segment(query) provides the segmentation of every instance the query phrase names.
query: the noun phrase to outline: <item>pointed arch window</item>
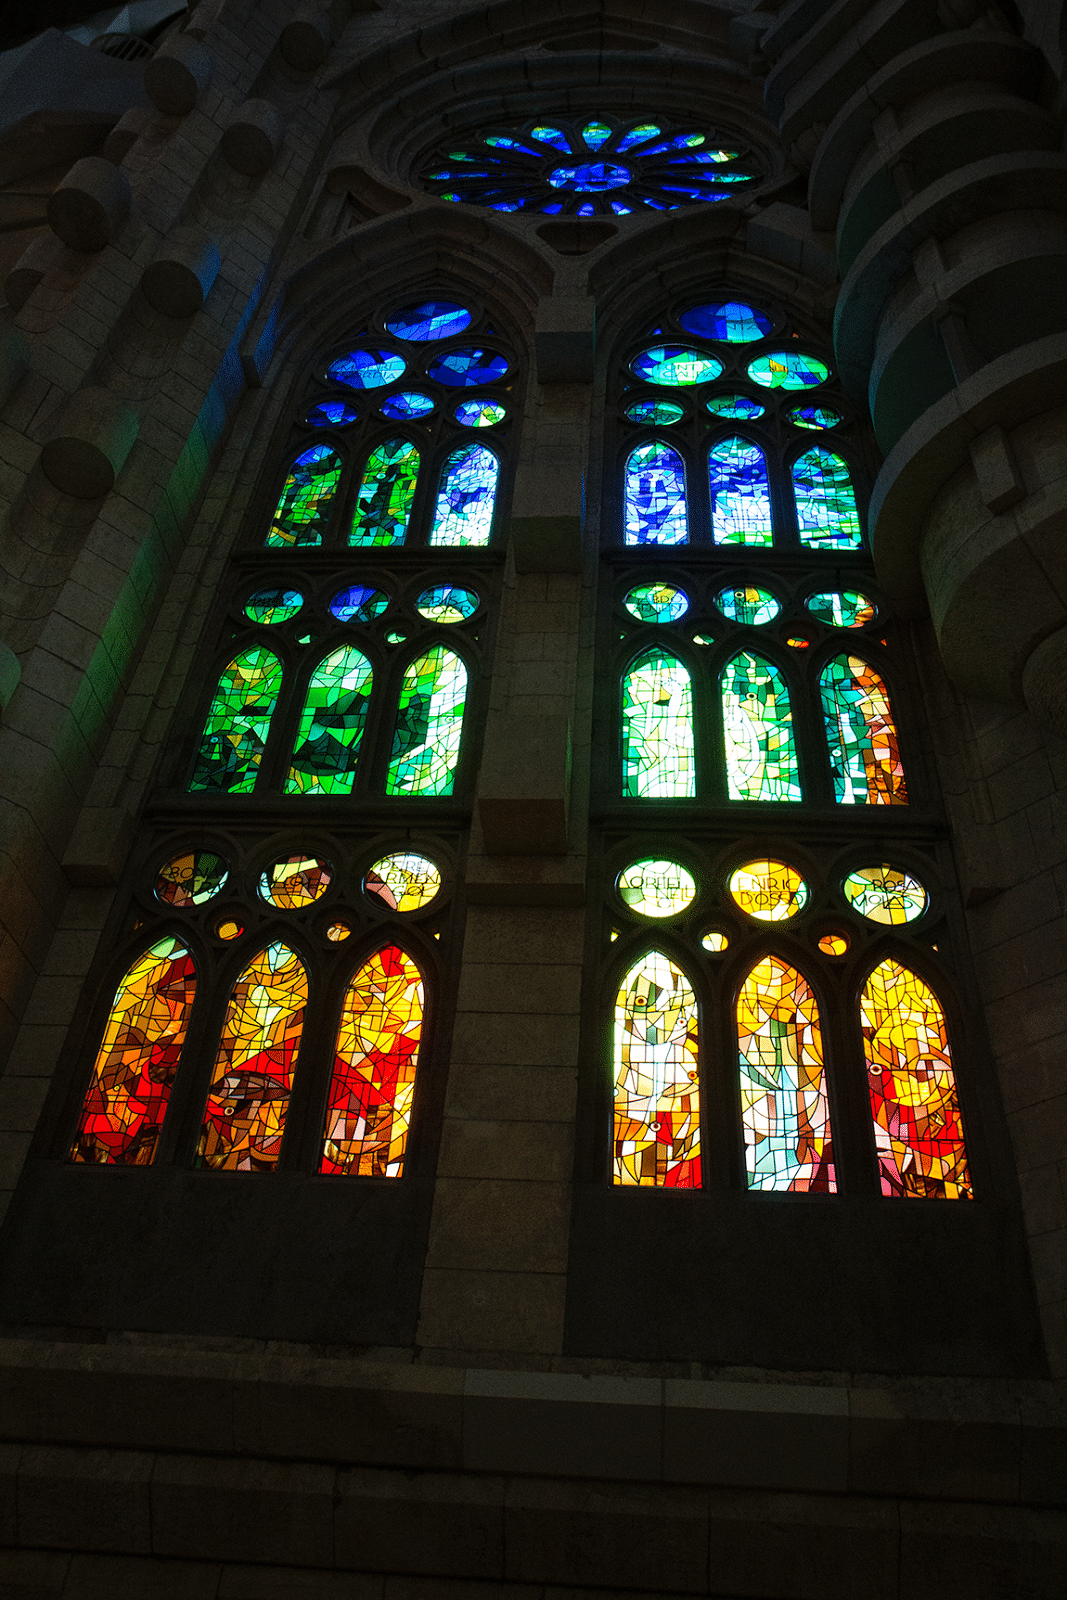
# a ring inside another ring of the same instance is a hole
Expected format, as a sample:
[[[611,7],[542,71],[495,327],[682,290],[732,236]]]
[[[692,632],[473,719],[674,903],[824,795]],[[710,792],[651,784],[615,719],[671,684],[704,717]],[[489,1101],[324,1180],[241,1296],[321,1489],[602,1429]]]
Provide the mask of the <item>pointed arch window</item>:
[[[748,651],[741,651],[728,662],[720,678],[725,747],[724,752],[728,796],[731,800],[799,802],[802,798],[789,690],[781,670],[767,658]]]
[[[234,794],[249,794],[255,785],[283,679],[282,662],[266,646],[256,646],[235,656],[222,671],[207,716],[191,782],[190,790]]]
[[[467,670],[459,656],[439,645],[413,661],[405,672],[396,716],[394,740],[387,781],[387,793],[417,796],[444,796],[452,794],[461,741],[467,684]]]
[[[434,546],[486,547],[490,541],[499,473],[499,460],[493,452],[484,446],[471,444],[453,452],[446,461],[438,494],[430,542]]]
[[[657,441],[639,446],[630,453],[625,468],[625,540],[628,545],[679,545],[688,542],[688,514],[684,463],[678,452],[666,444]]]
[[[405,542],[420,465],[420,453],[416,445],[405,437],[400,436],[388,439],[374,449],[367,459],[359,485],[348,543],[352,546],[397,546]]]
[[[301,452],[294,461],[283,486],[266,540],[268,545],[287,548],[320,544],[329,523],[332,504],[341,477],[342,459],[336,450],[324,444],[316,444]]]
[[[623,683],[622,738],[623,794],[635,798],[690,798],[696,794],[692,689],[689,671],[675,655],[654,648],[641,655],[628,670]]]
[[[907,787],[899,749],[897,729],[883,679],[864,659],[850,653],[833,657],[822,670],[820,686],[836,801],[848,804],[905,805],[908,801]]]
[[[773,955],[766,955],[750,969],[736,1002],[742,1112],[748,1188],[789,1192],[836,1192],[819,1006],[810,985],[798,970]]]
[[[710,450],[708,459],[712,533],[714,543],[718,545],[738,544],[760,546],[773,545],[774,536],[767,465],[763,450],[746,439],[735,436],[723,440]]]
[[[659,950],[648,951],[625,976],[617,994],[614,1030],[614,1184],[634,1186],[699,1187],[701,1180],[701,1119],[698,1069],[699,1021],[695,993],[684,970]]]
[[[291,794],[347,794],[351,792],[373,686],[373,668],[365,656],[355,646],[344,646],[328,654],[314,670],[308,686],[285,790]]]

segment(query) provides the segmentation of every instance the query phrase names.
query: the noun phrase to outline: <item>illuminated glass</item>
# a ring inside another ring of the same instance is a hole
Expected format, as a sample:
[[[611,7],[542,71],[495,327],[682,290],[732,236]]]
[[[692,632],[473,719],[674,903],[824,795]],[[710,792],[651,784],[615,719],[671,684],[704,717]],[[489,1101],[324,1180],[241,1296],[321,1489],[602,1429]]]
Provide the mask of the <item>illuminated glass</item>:
[[[928,902],[928,893],[919,881],[904,871],[884,863],[873,867],[856,869],[845,878],[842,886],[844,894],[851,906],[864,917],[879,924],[894,926],[913,922],[925,912]]]
[[[708,463],[713,537],[715,544],[769,545],[773,543],[773,527],[766,461],[759,447],[738,436],[721,441],[709,452]]]
[[[357,972],[345,995],[335,1048],[334,1065],[327,1104],[320,1174],[396,1178],[402,1176],[412,1108],[424,1010],[424,990],[421,975],[413,959],[397,945],[390,945],[375,953]]]
[[[317,665],[309,681],[285,789],[286,794],[323,795],[351,794],[359,751],[368,712],[373,682],[373,669],[365,656],[353,646],[343,646],[331,652]]]
[[[459,304],[444,300],[433,300],[407,307],[387,319],[385,326],[388,332],[405,341],[420,342],[436,341],[461,334],[469,327],[472,320],[471,313]]]
[[[437,896],[441,887],[441,874],[434,862],[419,854],[399,853],[382,858],[369,869],[364,880],[364,891],[395,912],[406,913],[420,910]]]
[[[706,400],[706,409],[710,414],[728,419],[753,420],[760,418],[765,414],[766,406],[746,396],[737,394],[716,396]]]
[[[825,430],[839,425],[842,420],[840,413],[826,407],[812,407],[796,407],[787,413],[788,420],[795,426],[807,430]]]
[[[332,871],[327,863],[318,858],[298,855],[275,861],[260,876],[259,893],[267,903],[280,910],[300,910],[315,902],[325,894],[332,880]]]
[[[238,977],[226,1011],[194,1165],[228,1171],[267,1172],[277,1168],[298,1053],[308,993],[308,979],[302,963],[289,947],[279,941],[262,950]]]
[[[231,941],[240,937],[244,932],[243,924],[231,918],[225,918],[217,924],[215,931],[218,937],[225,941]]]
[[[423,591],[417,598],[416,607],[419,614],[428,620],[441,624],[459,624],[475,614],[481,604],[478,595],[471,589],[455,585],[443,585]]]
[[[710,954],[722,954],[729,946],[729,939],[727,935],[717,930],[712,930],[704,935],[701,941],[702,948]]]
[[[683,406],[671,401],[646,399],[635,402],[628,407],[625,414],[629,421],[652,426],[662,426],[671,425],[682,419],[685,413]]]
[[[820,621],[829,626],[848,628],[860,628],[876,618],[877,610],[876,605],[864,595],[855,590],[821,592],[809,596],[805,602],[806,608]]]
[[[640,143],[644,143],[660,134],[662,129],[657,125],[652,123],[643,123],[634,127],[622,137],[617,146],[617,152],[621,153]]]
[[[612,130],[611,126],[606,122],[595,120],[585,125],[581,131],[584,143],[590,150],[597,150],[611,138]]]
[[[389,595],[371,587],[356,585],[338,592],[330,602],[329,610],[336,619],[344,623],[368,623],[384,613],[390,604]]]
[[[906,967],[890,957],[874,969],[861,995],[860,1012],[882,1193],[888,1196],[948,1199],[973,1198],[952,1061],[943,1011],[929,986]]]
[[[306,419],[309,425],[317,427],[334,426],[338,427],[350,425],[358,420],[358,411],[352,404],[342,401],[326,401],[314,406],[309,412]]]
[[[415,390],[392,394],[381,403],[380,410],[383,415],[392,420],[415,420],[427,416],[434,411],[436,403],[431,397]]]
[[[621,1186],[699,1187],[701,1182],[700,1125],[700,1091],[698,1077],[698,1014],[695,994],[684,972],[662,953],[652,950],[629,971],[619,990],[615,1010],[614,1041],[614,1184]]]
[[[548,175],[548,182],[554,188],[582,192],[598,193],[629,185],[632,173],[626,167],[603,162],[559,166]]]
[[[646,349],[631,362],[631,369],[637,377],[650,384],[672,387],[689,386],[709,382],[722,374],[722,364],[713,357],[676,345],[662,345]]]
[[[748,1188],[760,1191],[836,1193],[828,1101],[823,1072],[823,1046],[818,1004],[808,983],[798,971],[771,954],[757,962],[742,985],[737,1004],[740,1087]]]
[[[341,475],[342,463],[340,455],[327,445],[314,445],[297,456],[284,483],[266,540],[268,547],[288,547],[320,544],[329,522],[331,504]]]
[[[840,457],[821,447],[816,447],[797,458],[791,471],[801,542],[809,548],[860,548],[862,541],[858,512],[848,467]]]
[[[618,892],[623,902],[635,913],[650,918],[663,918],[679,914],[691,904],[696,894],[696,885],[692,875],[676,862],[664,859],[646,858],[633,864],[621,873],[617,881]]]
[[[564,151],[570,151],[570,142],[565,134],[561,130],[545,125],[539,125],[532,130],[533,137],[543,143]]]
[[[508,363],[504,357],[494,352],[479,348],[466,347],[445,352],[434,360],[426,371],[429,378],[447,387],[477,387],[489,384],[504,377],[508,370]]]
[[[506,417],[506,408],[498,402],[480,399],[463,401],[456,407],[455,418],[461,425],[474,428],[492,427],[498,425]]]
[[[847,937],[840,934],[832,933],[822,936],[818,941],[818,947],[825,954],[833,956],[841,956],[848,952],[849,942]]]
[[[260,645],[240,653],[224,667],[208,713],[190,787],[191,791],[250,793],[254,786],[284,674],[280,660],[269,650]]]
[[[437,645],[408,666],[402,684],[387,783],[387,793],[414,796],[446,796],[452,794],[459,751],[467,683],[467,670],[457,655]]]
[[[748,343],[764,338],[770,333],[773,325],[770,319],[760,310],[743,302],[727,301],[696,306],[679,317],[679,323],[687,332],[697,337],[734,343]]]
[[[399,353],[372,349],[356,349],[335,360],[327,370],[327,378],[357,390],[365,391],[387,386],[402,377],[406,369],[406,362]]]
[[[625,609],[638,621],[655,624],[665,624],[679,620],[688,611],[688,598],[683,592],[667,584],[652,584],[640,586],[629,591],[624,600]]]
[[[907,787],[900,755],[896,726],[883,680],[863,659],[852,655],[839,655],[826,664],[820,676],[820,689],[837,803],[850,804],[903,805],[908,803]]]
[[[631,452],[627,460],[625,475],[625,532],[627,545],[648,544],[669,545],[687,543],[688,526],[684,467],[681,456],[669,446],[659,441],[640,445]]]
[[[284,622],[298,614],[303,604],[303,596],[299,591],[279,587],[260,590],[250,596],[244,607],[244,614],[251,621],[258,624],[271,625]]]
[[[665,153],[677,149],[689,149],[703,145],[706,137],[702,134],[691,133],[673,137],[659,144],[653,146],[641,153],[648,155]]]
[[[771,662],[751,652],[741,651],[723,669],[721,684],[728,796],[731,800],[797,802],[802,799],[789,693],[782,672]]]
[[[763,388],[779,388],[789,391],[813,387],[825,381],[830,376],[829,368],[816,358],[793,351],[779,351],[756,358],[747,368],[749,378]]]
[[[624,676],[622,695],[622,735],[623,795],[628,798],[688,798],[696,794],[691,680],[689,673],[675,656],[654,648],[639,657]]]
[[[719,592],[716,597],[716,604],[725,617],[740,624],[752,626],[761,626],[773,621],[779,614],[781,608],[776,598],[767,590],[747,585],[728,588]]]
[[[419,449],[409,440],[399,436],[381,443],[368,457],[360,483],[348,543],[353,546],[386,546],[403,544],[405,538],[420,465]]]
[[[500,463],[492,451],[481,445],[468,444],[453,452],[447,459],[437,500],[430,544],[434,546],[486,546],[490,539]]]
[[[760,921],[777,922],[788,920],[804,909],[809,897],[808,885],[797,871],[782,861],[763,858],[745,863],[733,873],[729,881],[729,893],[742,912]]]
[[[156,897],[164,904],[176,909],[190,909],[208,903],[220,893],[229,876],[228,864],[222,856],[209,851],[188,851],[174,857],[159,870],[154,884]]]
[[[196,988],[196,968],[190,953],[178,940],[170,937],[158,941],[137,958],[119,983],[104,1030],[69,1157],[75,1163],[147,1166],[153,1159],[184,1042]]]

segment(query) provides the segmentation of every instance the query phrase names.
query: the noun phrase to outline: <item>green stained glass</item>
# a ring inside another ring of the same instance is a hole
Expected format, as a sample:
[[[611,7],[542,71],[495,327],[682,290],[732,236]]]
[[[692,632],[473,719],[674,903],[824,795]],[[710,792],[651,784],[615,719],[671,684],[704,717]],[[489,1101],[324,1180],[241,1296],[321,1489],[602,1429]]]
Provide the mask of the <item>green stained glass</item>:
[[[860,548],[862,541],[858,512],[848,467],[841,457],[821,447],[815,447],[797,459],[791,472],[801,540],[808,548]]]
[[[713,538],[716,544],[769,545],[773,543],[773,528],[767,468],[762,449],[739,436],[722,440],[709,453],[709,484],[711,499]]]
[[[928,892],[917,879],[901,869],[883,863],[875,866],[857,869],[845,878],[842,887],[845,896],[853,908],[867,919],[883,925],[901,925],[915,920],[927,910]]]
[[[653,426],[662,426],[671,425],[682,419],[685,413],[682,406],[673,401],[644,399],[636,402],[627,407],[625,415],[631,422]]]
[[[840,654],[825,665],[819,680],[837,803],[854,804],[904,805],[909,802],[895,722],[883,680],[861,657]]]
[[[643,623],[664,624],[676,621],[688,611],[688,599],[684,592],[665,584],[649,584],[634,588],[625,596],[624,605],[630,615]]]
[[[418,476],[420,458],[418,448],[406,438],[396,437],[385,441],[369,455],[359,487],[348,543],[355,546],[386,546],[403,544]]]
[[[564,151],[570,152],[570,142],[562,131],[553,127],[545,125],[540,125],[532,128],[532,136],[539,141]]]
[[[405,673],[401,690],[386,793],[414,796],[447,796],[453,793],[455,770],[459,752],[468,673],[460,658],[438,645],[411,663]]]
[[[654,858],[643,858],[623,871],[616,882],[621,900],[635,913],[649,918],[663,918],[679,914],[691,904],[696,895],[696,883],[691,874],[678,863],[668,859]]]
[[[349,794],[352,790],[358,754],[369,705],[374,671],[365,656],[350,645],[333,651],[321,661],[310,678],[285,790],[289,794]]]
[[[477,593],[466,587],[455,585],[443,585],[422,591],[416,601],[416,610],[427,620],[441,624],[459,624],[476,613],[480,603]]]
[[[662,132],[660,126],[652,123],[643,123],[633,128],[622,138],[617,147],[618,154],[623,152],[635,145],[656,137]]]
[[[342,462],[338,453],[327,445],[316,445],[302,452],[293,463],[282,490],[266,541],[268,546],[292,547],[320,544],[328,524],[331,505],[341,474]]]
[[[689,798],[696,794],[691,678],[687,670],[675,656],[654,648],[639,657],[624,676],[622,696],[622,729],[623,795],[628,798]]]
[[[283,677],[282,663],[273,652],[260,646],[240,653],[223,668],[205,723],[190,788],[192,792],[250,793],[254,787]]]
[[[278,587],[259,590],[250,596],[244,607],[245,616],[252,622],[260,624],[280,624],[298,614],[303,604],[303,596],[299,591]]]
[[[675,345],[662,345],[649,348],[635,358],[630,367],[637,377],[650,384],[672,387],[695,385],[711,381],[721,375],[723,368],[718,360],[700,352]]]
[[[819,385],[830,376],[829,368],[817,358],[794,351],[778,351],[757,358],[748,367],[748,375],[752,381],[766,388],[780,388],[788,391],[804,389]]]
[[[489,543],[500,463],[494,453],[482,445],[468,444],[453,452],[447,460],[438,496],[430,544],[436,546],[484,547]]]
[[[744,650],[727,662],[721,681],[728,796],[733,800],[798,802],[802,799],[789,693],[781,671],[769,660]]]
[[[807,430],[825,430],[839,425],[842,420],[840,413],[825,407],[804,406],[795,408],[787,414],[789,420],[794,426]]]
[[[582,136],[587,148],[597,150],[611,138],[612,128],[606,122],[593,121],[586,125],[582,130]]]
[[[829,591],[810,595],[805,602],[806,608],[820,621],[829,626],[848,628],[861,628],[877,616],[877,608],[874,603],[861,593],[854,591]]]
[[[723,615],[740,624],[751,626],[761,626],[774,620],[780,612],[780,606],[773,594],[761,588],[750,586],[735,586],[722,590],[716,597],[716,603]]]
[[[730,419],[747,420],[754,420],[763,416],[766,409],[764,405],[746,396],[734,394],[711,397],[706,403],[706,409],[713,415]]]

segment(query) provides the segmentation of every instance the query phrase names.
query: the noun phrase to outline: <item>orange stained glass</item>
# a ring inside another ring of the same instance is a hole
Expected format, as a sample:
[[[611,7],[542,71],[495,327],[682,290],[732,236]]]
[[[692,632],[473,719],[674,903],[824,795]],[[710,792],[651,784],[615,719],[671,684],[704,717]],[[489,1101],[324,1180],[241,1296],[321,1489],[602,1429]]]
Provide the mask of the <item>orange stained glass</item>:
[[[196,987],[195,964],[187,949],[174,937],[157,941],[136,960],[120,982],[106,1024],[69,1158],[76,1163],[149,1165],[153,1158],[185,1038]]]
[[[955,1080],[943,1011],[930,988],[912,970],[889,958],[874,969],[861,996],[860,1010],[882,1191],[884,1195],[935,1198],[972,1198],[972,1193]]]
[[[786,1192],[836,1192],[828,1100],[824,1078],[822,1035],[817,1001],[804,976],[775,956],[766,956],[751,969],[739,994],[737,1012],[741,1096],[748,1186],[752,1189]]]
[[[823,669],[820,680],[823,709],[833,775],[835,797],[838,803],[898,805],[908,804],[908,792],[899,750],[898,734],[885,685],[879,674],[863,659],[850,654],[832,658]]]
[[[700,1095],[698,1077],[698,1015],[695,994],[684,972],[659,951],[650,951],[629,971],[619,991],[615,1011],[614,1050],[614,1184],[625,1186],[699,1187],[701,1182],[700,1124]]]
[[[277,1167],[301,1036],[308,991],[307,973],[295,953],[285,943],[274,943],[259,952],[237,979],[227,1008],[199,1141],[195,1165],[234,1171],[272,1171]]]
[[[416,962],[399,946],[391,945],[377,951],[357,972],[345,995],[336,1045],[334,1070],[330,1086],[320,1173],[346,1176],[401,1177],[409,1129],[424,1010],[424,986]]]

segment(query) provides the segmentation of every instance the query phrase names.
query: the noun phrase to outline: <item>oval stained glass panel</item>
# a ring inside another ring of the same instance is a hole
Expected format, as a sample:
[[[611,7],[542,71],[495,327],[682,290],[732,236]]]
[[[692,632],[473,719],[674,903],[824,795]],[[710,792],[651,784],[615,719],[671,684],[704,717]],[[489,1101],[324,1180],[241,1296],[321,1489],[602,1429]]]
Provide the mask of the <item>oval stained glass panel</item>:
[[[699,1019],[696,998],[685,972],[660,951],[650,951],[627,973],[617,994],[614,1023],[614,1083],[613,1176],[615,1185],[696,1188],[701,1184],[700,1129],[700,1092],[698,1066]]]
[[[911,922],[922,916],[928,905],[928,892],[917,879],[902,870],[884,863],[872,867],[856,869],[845,878],[842,885],[844,895],[854,910],[869,920],[883,925],[896,926]]]
[[[445,300],[432,300],[402,309],[387,320],[385,325],[388,332],[398,338],[413,342],[436,341],[461,334],[470,326],[472,319],[470,311],[456,303]]]
[[[282,910],[299,910],[315,902],[325,894],[332,880],[332,872],[328,864],[319,858],[293,856],[276,861],[262,872],[259,883],[259,894],[269,905]]]
[[[722,364],[711,356],[677,345],[661,345],[649,348],[636,357],[631,364],[631,369],[637,377],[650,384],[671,387],[691,386],[711,381],[722,374]]]
[[[617,144],[617,153],[621,153],[640,143],[644,143],[660,134],[662,130],[658,125],[650,123],[642,123],[629,130]]]
[[[733,420],[756,420],[765,414],[766,406],[744,395],[719,395],[706,400],[706,409],[711,415]]]
[[[675,402],[663,400],[643,399],[632,404],[625,410],[625,416],[629,421],[650,426],[667,426],[679,422],[685,415],[684,408]]]
[[[330,602],[329,609],[332,615],[343,623],[369,623],[386,611],[390,603],[390,597],[382,591],[370,587],[357,585],[343,590],[336,594]]]
[[[828,429],[838,426],[842,420],[841,414],[829,408],[828,407],[796,407],[787,413],[788,420],[795,426],[803,429],[815,431]]]
[[[364,880],[364,891],[394,911],[404,913],[420,910],[437,896],[441,887],[441,873],[435,863],[422,855],[411,853],[398,853],[382,858],[369,869]]]
[[[383,401],[380,410],[383,415],[392,420],[416,420],[432,413],[436,403],[431,397],[416,391],[407,391],[391,395]]]
[[[770,333],[773,325],[770,318],[757,308],[738,300],[699,305],[682,314],[678,320],[684,330],[697,337],[733,343],[748,343],[760,340]]]
[[[455,585],[441,585],[424,591],[417,597],[416,608],[419,614],[430,621],[442,624],[458,624],[473,616],[480,606],[480,599],[476,592],[466,587]]]
[[[667,584],[652,584],[635,587],[625,596],[624,605],[628,613],[641,623],[666,624],[679,620],[688,610],[688,599],[684,592]]]
[[[315,405],[307,415],[307,423],[313,427],[347,426],[358,420],[358,412],[356,407],[345,401],[331,400]]]
[[[749,364],[747,371],[750,380],[765,388],[780,388],[787,391],[806,389],[823,383],[830,375],[829,368],[817,358],[794,351],[778,351],[759,357]]]
[[[773,621],[781,610],[778,600],[768,591],[754,586],[737,586],[722,590],[716,597],[716,603],[723,615],[740,624],[751,626],[761,626]]]
[[[461,402],[455,409],[455,419],[463,426],[477,428],[493,427],[503,421],[506,415],[506,408],[497,401],[477,399]]]
[[[244,615],[254,623],[269,625],[282,623],[297,615],[303,606],[304,598],[300,591],[278,587],[257,591],[248,598],[244,607]]]
[[[387,386],[402,377],[406,369],[406,362],[399,353],[373,349],[362,349],[352,351],[336,359],[327,370],[327,378],[355,389],[365,391]]]
[[[802,876],[785,862],[763,858],[747,862],[733,873],[729,881],[729,892],[734,901],[745,914],[759,921],[778,922],[789,920],[803,909],[809,897],[808,887]]]
[[[692,903],[696,895],[696,884],[691,874],[679,864],[670,860],[647,858],[634,863],[622,872],[617,881],[617,890],[622,901],[638,915],[658,919],[679,914]]]
[[[497,381],[504,377],[509,369],[507,360],[501,354],[481,348],[466,347],[448,351],[434,359],[427,370],[427,376],[432,380],[450,388],[477,387]]]
[[[200,851],[189,851],[174,857],[159,870],[154,885],[156,897],[163,903],[175,909],[189,909],[208,903],[220,893],[229,876],[228,864],[222,856],[212,852]]]
[[[820,621],[829,626],[848,628],[861,628],[877,617],[877,607],[868,597],[856,591],[823,591],[809,596],[805,602],[806,608]]]

